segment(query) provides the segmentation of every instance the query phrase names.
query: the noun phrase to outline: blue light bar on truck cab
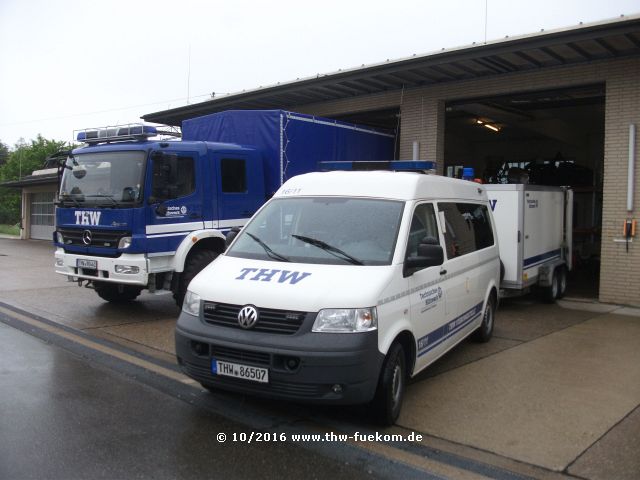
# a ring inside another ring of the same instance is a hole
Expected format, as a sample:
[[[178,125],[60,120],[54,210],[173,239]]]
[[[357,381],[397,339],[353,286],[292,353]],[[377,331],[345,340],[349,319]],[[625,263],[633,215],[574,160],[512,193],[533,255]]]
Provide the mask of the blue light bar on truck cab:
[[[320,170],[327,171],[331,170],[354,171],[386,170],[393,171],[408,171],[413,172],[418,171],[431,170],[435,170],[435,162],[427,161],[419,161],[402,160],[398,161],[335,161],[319,162]]]
[[[82,130],[77,133],[77,140],[83,142],[90,144],[96,143],[129,140],[141,140],[158,135],[156,127],[140,124],[130,124],[128,125]]]

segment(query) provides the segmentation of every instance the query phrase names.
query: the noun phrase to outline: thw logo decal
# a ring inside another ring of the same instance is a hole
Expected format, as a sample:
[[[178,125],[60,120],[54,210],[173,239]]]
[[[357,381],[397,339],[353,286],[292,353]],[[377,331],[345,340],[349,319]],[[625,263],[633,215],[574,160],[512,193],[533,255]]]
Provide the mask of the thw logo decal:
[[[312,274],[309,272],[303,272],[272,269],[242,268],[240,274],[235,280],[245,280],[271,282],[275,280],[278,283],[289,283],[293,286]]]
[[[78,225],[98,225],[100,220],[101,214],[103,212],[97,211],[75,211],[76,223]]]

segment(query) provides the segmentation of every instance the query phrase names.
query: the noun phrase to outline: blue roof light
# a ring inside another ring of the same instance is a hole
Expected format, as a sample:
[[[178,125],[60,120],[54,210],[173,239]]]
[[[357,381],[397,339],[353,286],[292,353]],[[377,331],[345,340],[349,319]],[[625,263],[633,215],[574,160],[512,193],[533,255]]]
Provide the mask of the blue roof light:
[[[77,132],[77,140],[83,142],[91,144],[95,143],[130,140],[143,140],[158,135],[157,130],[154,126],[139,124],[130,124],[128,125],[82,130]]]

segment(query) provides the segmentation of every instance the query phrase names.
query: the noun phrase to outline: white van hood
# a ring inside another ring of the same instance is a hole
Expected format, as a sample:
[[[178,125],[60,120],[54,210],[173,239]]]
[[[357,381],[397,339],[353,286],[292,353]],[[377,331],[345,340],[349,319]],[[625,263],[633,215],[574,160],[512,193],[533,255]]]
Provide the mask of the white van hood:
[[[375,306],[383,291],[392,278],[395,267],[387,265],[381,266],[329,265],[255,260],[221,255],[193,279],[188,289],[199,295],[203,300],[238,305],[252,304],[258,307],[313,312],[325,308],[363,308]]]

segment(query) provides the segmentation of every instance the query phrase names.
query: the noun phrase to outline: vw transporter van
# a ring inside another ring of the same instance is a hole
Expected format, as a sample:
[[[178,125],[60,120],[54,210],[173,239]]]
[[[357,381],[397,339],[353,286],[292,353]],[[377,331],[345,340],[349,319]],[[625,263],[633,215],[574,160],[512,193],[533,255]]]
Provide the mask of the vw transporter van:
[[[471,182],[415,172],[313,172],[292,178],[251,219],[224,252],[191,281],[176,328],[176,352],[181,369],[208,389],[221,389],[294,401],[340,404],[369,403],[382,424],[394,423],[399,414],[407,381],[470,335],[483,343],[491,338],[498,299],[500,270],[497,236],[484,186]]]

